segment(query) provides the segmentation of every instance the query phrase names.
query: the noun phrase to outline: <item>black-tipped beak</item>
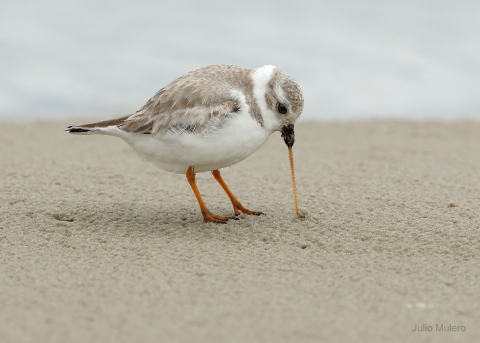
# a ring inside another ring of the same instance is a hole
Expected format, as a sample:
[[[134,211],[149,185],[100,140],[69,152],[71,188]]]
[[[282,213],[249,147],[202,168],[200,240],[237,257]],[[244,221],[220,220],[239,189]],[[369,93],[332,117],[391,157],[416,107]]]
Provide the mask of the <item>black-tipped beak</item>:
[[[294,126],[293,124],[291,124],[283,126],[282,130],[282,134],[281,136],[284,140],[284,141],[288,148],[291,148],[293,145],[295,141]]]

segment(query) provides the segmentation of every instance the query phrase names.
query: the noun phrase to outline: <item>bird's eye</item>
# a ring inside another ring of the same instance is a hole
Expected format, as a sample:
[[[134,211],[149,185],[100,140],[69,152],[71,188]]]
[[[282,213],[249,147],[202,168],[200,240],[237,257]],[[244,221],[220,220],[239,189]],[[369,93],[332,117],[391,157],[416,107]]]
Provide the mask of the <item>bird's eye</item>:
[[[277,111],[281,114],[286,114],[287,112],[287,108],[284,104],[280,103],[278,103],[277,106]]]

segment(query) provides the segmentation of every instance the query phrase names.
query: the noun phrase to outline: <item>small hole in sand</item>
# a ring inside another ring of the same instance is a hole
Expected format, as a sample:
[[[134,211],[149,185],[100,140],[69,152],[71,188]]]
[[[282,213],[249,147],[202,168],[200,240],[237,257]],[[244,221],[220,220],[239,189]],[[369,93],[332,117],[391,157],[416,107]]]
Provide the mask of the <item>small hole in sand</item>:
[[[297,215],[300,220],[306,220],[308,216],[308,212],[302,209],[299,209],[299,211],[298,215]]]
[[[55,214],[54,213],[53,218],[59,221],[73,222],[74,220],[74,218],[68,215],[64,214]]]

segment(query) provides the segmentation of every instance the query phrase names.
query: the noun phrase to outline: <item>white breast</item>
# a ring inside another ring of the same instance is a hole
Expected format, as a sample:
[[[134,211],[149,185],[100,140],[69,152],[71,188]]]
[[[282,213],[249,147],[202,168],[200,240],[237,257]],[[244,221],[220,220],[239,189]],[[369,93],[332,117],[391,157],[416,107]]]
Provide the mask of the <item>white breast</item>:
[[[138,154],[145,159],[152,162],[160,168],[166,171],[178,173],[185,173],[190,166],[194,166],[195,172],[204,172],[226,167],[242,161],[262,146],[270,135],[257,121],[253,119],[247,111],[239,111],[219,129],[202,134],[190,133],[164,133],[157,135],[124,133],[119,136],[129,143]]]

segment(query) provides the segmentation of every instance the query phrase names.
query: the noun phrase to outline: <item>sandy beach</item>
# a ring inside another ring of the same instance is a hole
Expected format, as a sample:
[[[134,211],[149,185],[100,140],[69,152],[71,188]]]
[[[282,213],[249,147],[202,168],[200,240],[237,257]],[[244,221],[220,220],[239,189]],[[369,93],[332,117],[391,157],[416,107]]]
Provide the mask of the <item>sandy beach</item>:
[[[295,159],[299,206],[308,213],[304,219],[295,218],[287,150],[278,133],[273,135],[265,146],[245,161],[221,171],[226,182],[246,207],[267,213],[260,217],[243,216],[225,225],[203,223],[198,205],[184,175],[168,174],[139,159],[127,144],[117,138],[101,136],[72,136],[63,131],[67,125],[89,121],[84,119],[67,122],[0,123],[0,342],[355,342],[480,342],[480,122],[466,121],[448,123],[424,122],[299,123],[296,127]],[[231,203],[210,173],[197,174],[198,185],[208,207],[217,214],[232,215]]]

